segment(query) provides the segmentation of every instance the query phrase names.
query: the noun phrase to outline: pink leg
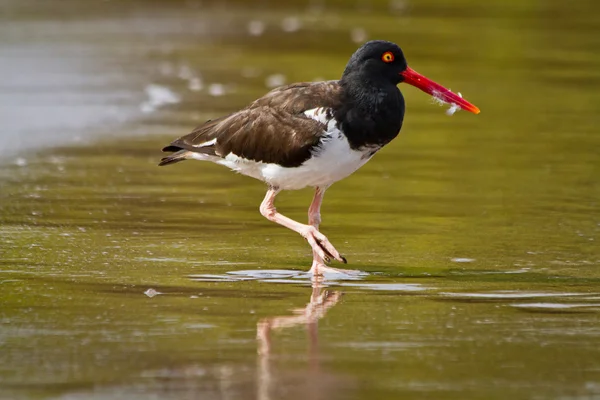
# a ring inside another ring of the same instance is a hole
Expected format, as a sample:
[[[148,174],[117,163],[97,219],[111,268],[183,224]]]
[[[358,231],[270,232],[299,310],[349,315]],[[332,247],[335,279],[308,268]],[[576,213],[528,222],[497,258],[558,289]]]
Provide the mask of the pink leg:
[[[318,230],[320,225],[321,221],[320,209],[326,188],[321,188],[317,187],[315,190],[315,194],[308,211],[308,218],[309,224]],[[319,275],[319,271],[326,267],[324,260],[314,249],[313,252],[313,262],[310,271],[313,275]]]
[[[318,229],[321,222],[320,209],[326,188],[317,187],[315,190],[315,194],[312,202],[309,208],[308,213],[309,225],[313,226]]]
[[[323,260],[328,260],[332,258],[345,263],[346,261],[333,246],[326,237],[318,231],[318,219],[320,219],[319,212],[324,190],[319,193],[320,188],[315,195],[315,199],[311,205],[312,214],[309,209],[309,215],[313,215],[311,222],[316,223],[316,225],[305,225],[295,221],[279,213],[274,206],[274,200],[280,189],[270,187],[260,207],[261,214],[271,221],[275,222],[297,232],[305,238],[312,247],[314,256],[313,267],[316,261],[320,260],[320,263],[324,265]],[[313,274],[317,273],[312,268]]]
[[[315,194],[308,211],[308,218],[309,224],[318,230],[321,222],[320,208],[321,206],[325,191],[328,187],[317,187],[315,190]],[[313,274],[313,276],[323,275],[325,273],[344,273],[353,274],[357,271],[350,271],[333,268],[326,266],[325,261],[317,252],[313,250],[313,261],[312,266],[309,272]],[[345,257],[343,262],[346,263]]]

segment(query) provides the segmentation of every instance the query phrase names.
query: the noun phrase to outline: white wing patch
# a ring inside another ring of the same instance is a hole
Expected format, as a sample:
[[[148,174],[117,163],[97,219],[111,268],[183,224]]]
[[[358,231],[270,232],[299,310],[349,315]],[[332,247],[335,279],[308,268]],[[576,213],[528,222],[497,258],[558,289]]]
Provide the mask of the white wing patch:
[[[198,144],[192,146],[194,147],[198,147],[198,148],[211,146],[215,144],[217,142],[217,138],[214,138],[214,139]]]
[[[327,125],[333,118],[331,112],[330,108],[320,107],[319,108],[311,109],[304,112],[305,116],[316,120]]]

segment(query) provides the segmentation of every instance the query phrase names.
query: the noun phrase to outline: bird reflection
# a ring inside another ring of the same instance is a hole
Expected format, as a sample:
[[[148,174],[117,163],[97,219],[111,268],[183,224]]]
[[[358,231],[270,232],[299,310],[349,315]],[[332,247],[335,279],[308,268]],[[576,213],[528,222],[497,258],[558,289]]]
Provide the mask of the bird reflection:
[[[261,319],[257,324],[258,355],[257,400],[270,400],[275,385],[272,368],[272,338],[271,333],[275,330],[279,330],[305,324],[307,330],[309,341],[308,355],[310,373],[311,377],[316,377],[319,371],[318,327],[318,320],[324,317],[328,310],[338,303],[342,295],[341,291],[333,291],[327,290],[322,286],[322,278],[312,280],[312,290],[309,303],[305,307],[292,310],[292,315],[270,317]],[[309,385],[313,390],[318,391],[318,385]],[[316,398],[318,393],[314,393],[308,398]]]

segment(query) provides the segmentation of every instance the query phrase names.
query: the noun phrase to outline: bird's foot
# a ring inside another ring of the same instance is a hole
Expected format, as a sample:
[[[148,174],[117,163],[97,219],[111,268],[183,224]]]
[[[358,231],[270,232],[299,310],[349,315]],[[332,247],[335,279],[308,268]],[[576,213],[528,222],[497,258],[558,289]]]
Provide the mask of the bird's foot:
[[[323,263],[318,261],[319,260],[314,260],[311,268],[308,273],[312,275],[313,278],[324,277],[330,276],[331,277],[336,277],[344,276],[353,277],[361,274],[361,271],[342,269],[334,268],[327,266]]]
[[[308,242],[311,246],[314,252],[321,258],[326,261],[328,261],[333,258],[343,263],[347,263],[347,261],[335,248],[329,241],[326,236],[322,234],[313,226],[307,225],[305,229],[300,233]]]

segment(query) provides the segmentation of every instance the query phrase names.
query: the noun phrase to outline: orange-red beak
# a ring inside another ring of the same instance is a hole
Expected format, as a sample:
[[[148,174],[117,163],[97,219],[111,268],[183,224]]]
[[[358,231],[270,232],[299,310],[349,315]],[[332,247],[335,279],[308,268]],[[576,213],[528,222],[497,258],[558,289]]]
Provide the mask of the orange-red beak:
[[[413,70],[407,67],[406,70],[400,73],[404,78],[404,82],[416,87],[442,101],[451,104],[456,104],[461,108],[478,115],[480,112],[479,108],[478,108],[461,97],[442,86],[434,82]]]

